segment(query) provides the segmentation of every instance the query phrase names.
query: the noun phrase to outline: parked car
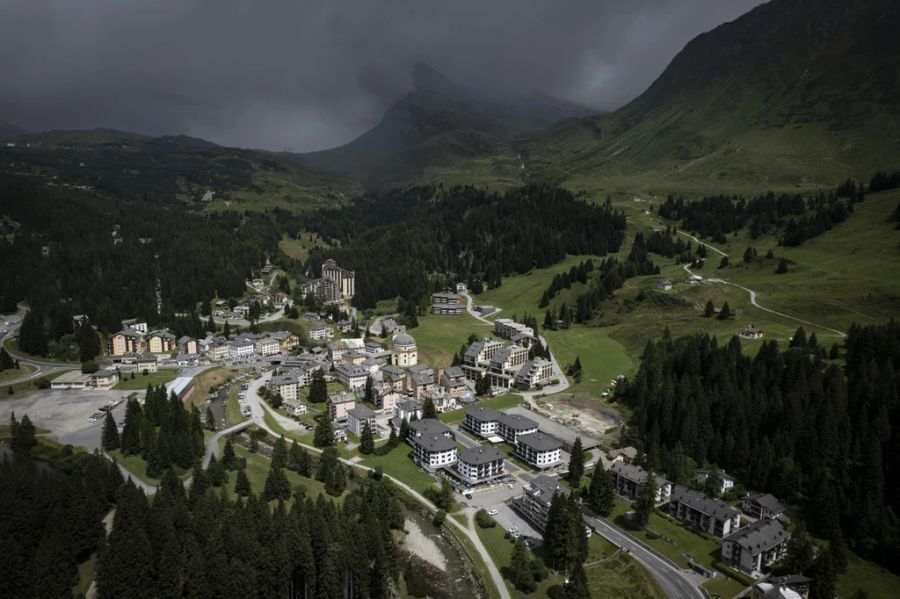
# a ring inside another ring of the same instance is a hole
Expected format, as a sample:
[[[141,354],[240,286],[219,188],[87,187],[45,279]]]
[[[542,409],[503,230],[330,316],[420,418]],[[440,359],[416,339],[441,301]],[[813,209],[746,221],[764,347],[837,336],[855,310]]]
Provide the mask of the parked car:
[[[471,500],[473,496],[472,495],[471,493],[465,493],[464,496],[467,499]]]
[[[494,516],[498,514],[498,510],[496,509],[492,509],[488,511],[488,513],[490,516]]]

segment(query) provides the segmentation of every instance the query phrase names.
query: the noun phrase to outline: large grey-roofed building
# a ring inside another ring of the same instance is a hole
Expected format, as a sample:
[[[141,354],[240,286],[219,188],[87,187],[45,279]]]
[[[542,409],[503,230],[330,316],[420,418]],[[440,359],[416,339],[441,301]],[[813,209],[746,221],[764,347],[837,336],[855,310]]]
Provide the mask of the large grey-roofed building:
[[[722,538],[737,530],[740,525],[740,512],[722,501],[708,497],[702,493],[678,485],[674,485],[670,499],[668,512],[674,517],[682,521],[687,522],[709,534]]]
[[[790,535],[781,521],[777,519],[761,519],[737,531],[723,540],[722,551],[722,561],[747,573],[760,572],[765,567],[782,559],[785,555]]]

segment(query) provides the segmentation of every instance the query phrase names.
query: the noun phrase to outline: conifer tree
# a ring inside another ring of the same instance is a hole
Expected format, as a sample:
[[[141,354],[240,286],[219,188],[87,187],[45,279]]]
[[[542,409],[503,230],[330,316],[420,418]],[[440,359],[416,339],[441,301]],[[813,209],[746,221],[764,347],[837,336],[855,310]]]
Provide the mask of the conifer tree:
[[[290,498],[290,485],[285,474],[282,466],[278,464],[273,460],[270,467],[265,483],[262,497],[268,501],[279,499],[286,500]]]
[[[297,471],[301,476],[308,477],[312,477],[312,469],[311,458],[308,451],[304,448],[302,448],[298,462]]]
[[[208,406],[206,411],[205,422],[207,430],[215,432],[216,426],[215,417],[210,407]]]
[[[730,319],[732,315],[731,310],[727,301],[723,305],[718,315],[718,320],[726,320]]]
[[[568,467],[567,479],[572,488],[577,490],[580,485],[584,472],[584,463],[583,446],[580,437],[577,437],[573,444]]]
[[[359,448],[360,453],[366,455],[372,454],[375,450],[373,434],[368,421],[366,421],[363,426],[363,430],[361,432]]]
[[[598,461],[592,473],[591,480],[588,490],[588,504],[594,512],[602,516],[607,516],[611,513],[614,503],[614,492],[611,479],[608,472],[604,467],[601,461]]]
[[[775,272],[777,274],[784,274],[788,272],[788,266],[787,262],[785,258],[781,258]]]
[[[553,497],[550,504],[544,538],[544,544],[550,567],[558,571],[565,569],[568,560],[570,544],[575,540],[571,538],[571,529],[566,498],[562,493],[556,492]]]
[[[568,582],[565,587],[565,599],[590,599],[591,595],[588,585],[586,575],[582,563],[578,562],[570,572]]]
[[[656,479],[652,472],[649,472],[645,483],[639,487],[638,494],[634,504],[634,521],[637,526],[641,528],[645,527],[649,521],[650,516],[655,505],[656,485]]]
[[[242,468],[237,471],[235,487],[235,493],[241,497],[248,497],[251,492],[251,487],[249,479],[244,468]]]
[[[308,397],[309,403],[324,403],[328,400],[327,388],[327,384],[324,377],[324,373],[320,370],[316,370],[313,374]]]
[[[284,468],[287,462],[287,456],[288,458],[286,441],[283,434],[274,442],[271,457],[273,464],[274,465],[279,468]]]
[[[423,413],[422,418],[430,418],[432,419],[437,418],[437,414],[435,406],[433,401],[430,397],[426,397],[423,403]]]
[[[537,587],[534,577],[533,569],[522,536],[516,540],[510,560],[509,573],[509,577],[514,586],[519,590],[526,594],[534,591]]]
[[[330,447],[334,444],[334,434],[332,429],[330,416],[327,411],[325,413],[321,414],[317,422],[314,433],[314,445],[321,448]]]
[[[704,316],[708,318],[715,314],[715,307],[711,299],[707,301],[704,311]]]
[[[112,415],[111,410],[107,410],[104,422],[104,426],[102,434],[101,445],[105,451],[110,451],[119,449],[120,445],[120,438],[118,429],[114,418]]]
[[[229,436],[226,440],[223,450],[222,462],[228,470],[236,470],[238,467],[238,461],[231,438]]]
[[[126,406],[124,423],[120,441],[122,453],[126,455],[132,455],[141,453],[141,449],[142,443],[141,439],[142,419],[143,418],[142,411],[137,399],[133,398],[128,400]]]

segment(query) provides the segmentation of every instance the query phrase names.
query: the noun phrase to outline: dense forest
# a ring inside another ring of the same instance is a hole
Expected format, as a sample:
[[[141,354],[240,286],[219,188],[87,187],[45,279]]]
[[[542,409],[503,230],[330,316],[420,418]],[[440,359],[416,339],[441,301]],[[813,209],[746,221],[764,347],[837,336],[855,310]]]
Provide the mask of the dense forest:
[[[773,341],[764,343],[755,357],[744,356],[738,337],[723,347],[705,333],[673,340],[666,334],[661,340],[647,343],[637,375],[617,391],[619,398],[633,409],[631,435],[644,447],[650,464],[677,482],[686,482],[691,465],[715,464],[736,476],[748,488],[771,492],[789,504],[797,505],[808,515],[811,531],[829,540],[841,535],[856,552],[893,568],[900,562],[897,513],[900,508],[900,357],[900,323],[893,321],[883,326],[852,326],[842,354],[837,346],[827,351],[800,328],[786,350]]]
[[[361,308],[372,307],[377,300],[401,296],[417,302],[427,302],[428,295],[445,280],[438,275],[454,276],[458,280],[483,281],[493,288],[500,285],[504,276],[548,266],[561,261],[568,254],[587,254],[601,256],[618,250],[624,238],[625,218],[607,205],[592,205],[576,200],[568,191],[554,187],[533,185],[497,194],[470,187],[437,188],[423,187],[374,193],[349,206],[317,212],[307,217],[294,219],[287,232],[294,235],[305,228],[335,242],[335,249],[311,251],[310,264],[319,265],[325,257],[333,257],[343,266],[354,269],[357,274],[355,303]]]
[[[118,468],[110,461],[94,455],[64,452],[51,468],[46,462],[35,461],[26,456],[29,447],[17,447],[17,454],[0,449],[0,538],[0,548],[4,561],[0,574],[0,597],[43,598],[72,596],[72,589],[78,580],[78,565],[98,551],[103,542],[103,526],[101,521],[115,501],[123,480]],[[15,426],[27,425],[27,416],[22,418],[23,423]]]
[[[70,321],[73,314],[86,314],[102,332],[118,331],[122,319],[137,317],[161,324],[173,323],[177,312],[188,312],[215,296],[240,296],[245,290],[245,279],[264,264],[267,256],[277,254],[278,230],[271,216],[229,213],[197,215],[178,202],[161,202],[114,200],[84,191],[38,186],[18,178],[0,181],[0,214],[5,216],[6,235],[0,239],[0,311],[14,310],[16,302],[25,300],[44,320],[43,324]],[[157,290],[161,309],[157,311]]]
[[[839,185],[833,192],[804,196],[800,194],[776,194],[771,192],[750,198],[721,195],[704,197],[693,202],[670,196],[658,207],[658,214],[668,220],[680,221],[682,227],[719,243],[725,243],[727,234],[749,227],[751,237],[755,239],[765,234],[775,234],[783,246],[797,246],[809,239],[819,236],[850,217],[855,203],[863,202],[867,192],[875,192],[900,187],[900,170],[891,173],[879,171],[873,175],[868,186],[849,179]]]

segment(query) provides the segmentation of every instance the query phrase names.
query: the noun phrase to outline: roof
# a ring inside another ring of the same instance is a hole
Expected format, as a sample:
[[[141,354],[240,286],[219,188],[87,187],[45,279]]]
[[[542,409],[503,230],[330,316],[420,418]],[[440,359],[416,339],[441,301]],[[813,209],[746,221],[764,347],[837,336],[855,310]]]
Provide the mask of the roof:
[[[498,420],[503,425],[518,431],[536,429],[538,428],[538,423],[521,415],[500,413]]]
[[[551,451],[562,448],[563,443],[555,438],[537,432],[521,435],[516,438],[517,442],[522,444],[538,452]]]
[[[426,451],[435,452],[439,452],[448,451],[456,448],[456,441],[441,434],[424,434],[414,439],[414,443],[415,443],[423,447]]]
[[[481,446],[466,449],[459,452],[458,457],[458,461],[470,464],[485,464],[504,459],[504,455],[500,450],[492,446],[485,447]]]
[[[426,373],[416,373],[411,375],[411,377],[416,386],[423,386],[433,384],[433,376]]]
[[[285,375],[276,375],[271,378],[271,385],[276,386],[293,385],[298,384],[298,380],[296,376],[289,374]]]
[[[720,520],[730,520],[739,515],[739,511],[725,503],[719,500],[710,498],[702,493],[689,489],[679,485],[675,485],[671,495],[671,501],[685,504],[693,509],[701,512]]]
[[[470,416],[475,419],[482,422],[499,421],[501,414],[500,412],[491,408],[480,406],[467,410],[466,415],[468,417]]]
[[[408,399],[397,402],[397,407],[401,410],[405,412],[412,412],[422,410],[422,405],[417,401],[413,399]]]
[[[411,335],[404,333],[400,333],[394,337],[392,342],[394,346],[399,345],[412,345],[412,346],[416,345],[416,341]]]
[[[465,352],[464,356],[473,360],[476,359],[481,352],[485,345],[485,341],[476,341],[469,345]]]
[[[433,369],[426,364],[416,364],[408,368],[409,372],[414,373],[427,373],[433,376]]]
[[[408,424],[409,429],[417,434],[424,436],[436,434],[444,435],[444,434],[452,432],[450,428],[439,420],[432,418],[425,418],[423,419],[413,421]]]
[[[609,451],[610,458],[614,458],[620,455],[630,460],[636,458],[638,452],[636,448],[629,446],[625,447],[616,449]]]
[[[560,485],[558,478],[545,475],[541,475],[534,478],[529,484],[531,490],[530,494],[548,507],[556,493],[562,493],[568,497],[569,491]]]
[[[336,372],[350,377],[359,376],[369,376],[369,370],[361,365],[347,364],[340,364],[335,367]]]
[[[785,586],[781,586],[767,582],[760,582],[755,585],[755,588],[760,594],[761,599],[803,599],[803,596],[791,589]]]
[[[457,378],[464,377],[465,375],[462,369],[458,366],[452,366],[445,369],[444,372],[445,376],[449,378]]]
[[[640,466],[635,464],[631,464],[616,460],[610,468],[611,471],[629,480],[638,484],[643,484],[647,479],[648,473]]]
[[[140,338],[141,334],[134,330],[127,329],[120,331],[112,336],[123,336],[135,338]]]
[[[333,394],[328,397],[328,402],[333,404],[351,402],[355,402],[356,398],[353,393],[345,392],[341,392]]]
[[[194,341],[194,338],[190,337],[191,336],[184,335],[178,339],[178,343],[181,344],[188,343],[186,342]]]
[[[753,556],[774,547],[789,539],[790,535],[780,520],[767,518],[758,520],[751,524],[726,537],[723,541],[736,543]]]
[[[358,419],[367,419],[375,417],[375,413],[369,408],[361,404],[348,411],[348,415],[350,415]]]
[[[767,493],[753,496],[749,498],[751,502],[754,502],[771,513],[776,514],[782,514],[785,510],[784,506],[771,494]]]

